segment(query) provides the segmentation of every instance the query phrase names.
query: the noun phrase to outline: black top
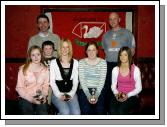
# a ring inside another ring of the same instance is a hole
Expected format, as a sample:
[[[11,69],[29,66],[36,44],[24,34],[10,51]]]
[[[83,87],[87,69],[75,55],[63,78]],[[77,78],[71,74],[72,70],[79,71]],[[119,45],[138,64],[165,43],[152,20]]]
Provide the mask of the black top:
[[[60,70],[61,75],[63,79],[64,80],[57,80],[55,81],[57,85],[60,92],[70,92],[72,89],[73,83],[72,85],[72,80],[70,80],[72,72],[73,66],[73,58],[70,62],[70,68],[63,68],[61,64],[59,59],[56,59],[58,65]]]

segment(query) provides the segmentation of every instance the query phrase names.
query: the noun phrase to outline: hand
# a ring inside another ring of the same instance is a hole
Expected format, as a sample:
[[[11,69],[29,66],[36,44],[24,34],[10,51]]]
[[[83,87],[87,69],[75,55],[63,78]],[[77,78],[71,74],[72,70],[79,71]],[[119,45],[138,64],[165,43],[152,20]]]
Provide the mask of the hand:
[[[47,97],[46,96],[42,96],[39,100],[42,104],[46,103]]]
[[[96,104],[97,102],[97,98],[94,96],[93,96],[89,99],[89,103],[92,104]]]
[[[65,95],[65,101],[69,101],[72,97],[70,95],[66,94]]]
[[[120,92],[116,95],[116,97],[117,101],[122,102],[126,101],[128,98],[127,94]]]
[[[66,95],[61,95],[60,98],[60,100],[64,101],[66,97],[64,96]]]
[[[33,98],[32,103],[34,104],[38,104],[38,105],[42,103],[36,98]]]

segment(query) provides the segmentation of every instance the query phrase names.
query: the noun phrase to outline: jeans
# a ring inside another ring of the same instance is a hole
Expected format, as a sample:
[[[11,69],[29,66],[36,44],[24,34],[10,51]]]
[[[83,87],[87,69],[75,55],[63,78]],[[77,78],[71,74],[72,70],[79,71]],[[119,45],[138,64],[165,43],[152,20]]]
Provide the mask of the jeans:
[[[80,109],[78,101],[78,98],[76,94],[75,94],[71,100],[69,101],[63,101],[56,97],[57,96],[52,95],[52,102],[56,108],[57,108],[59,112],[58,114],[61,115],[80,115]]]
[[[41,104],[37,105],[39,104],[34,104],[22,98],[20,98],[19,103],[19,105],[22,115],[47,115],[48,114],[47,109],[47,103]]]
[[[80,104],[81,110],[81,114],[86,115],[103,115],[105,114],[105,110],[104,103],[105,98],[103,94],[100,95],[96,104],[94,105],[95,104],[90,104],[85,94],[81,88],[79,91],[78,89],[78,96]]]

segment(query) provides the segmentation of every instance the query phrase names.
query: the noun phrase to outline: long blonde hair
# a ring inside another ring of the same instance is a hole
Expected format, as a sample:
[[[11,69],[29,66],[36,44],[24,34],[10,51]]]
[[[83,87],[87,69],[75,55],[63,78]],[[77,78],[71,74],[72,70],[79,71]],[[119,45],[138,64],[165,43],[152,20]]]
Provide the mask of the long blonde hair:
[[[25,64],[23,66],[23,74],[26,75],[27,70],[31,62],[32,62],[31,57],[31,52],[36,49],[38,49],[40,51],[41,57],[41,61],[40,62],[44,65],[43,59],[42,52],[41,48],[39,46],[33,45],[35,46],[30,47],[27,53],[27,58]]]
[[[63,43],[67,42],[69,47],[68,60],[70,62],[72,58],[73,54],[72,44],[70,40],[66,38],[61,40],[59,45],[58,48],[58,57],[60,60],[61,62],[62,58],[62,54],[61,50],[63,45]]]

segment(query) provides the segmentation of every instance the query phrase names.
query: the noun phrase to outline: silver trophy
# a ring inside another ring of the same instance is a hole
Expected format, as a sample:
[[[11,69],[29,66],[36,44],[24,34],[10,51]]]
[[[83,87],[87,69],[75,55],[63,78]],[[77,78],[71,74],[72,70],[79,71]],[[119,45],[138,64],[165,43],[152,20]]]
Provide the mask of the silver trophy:
[[[94,101],[96,101],[95,95],[96,93],[96,88],[89,88],[90,93],[91,95],[91,99],[89,100],[93,102]]]
[[[38,89],[36,92],[36,96],[35,94],[34,98],[42,103],[44,102],[44,97],[41,90]]]

